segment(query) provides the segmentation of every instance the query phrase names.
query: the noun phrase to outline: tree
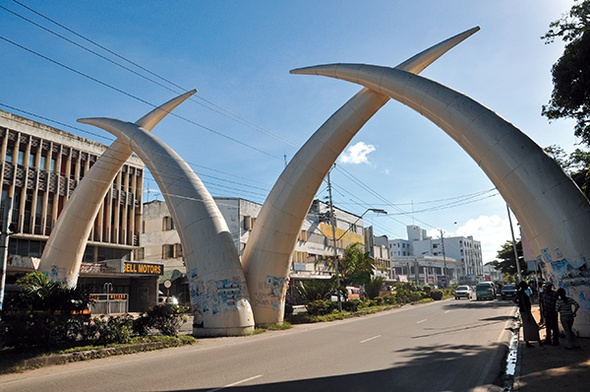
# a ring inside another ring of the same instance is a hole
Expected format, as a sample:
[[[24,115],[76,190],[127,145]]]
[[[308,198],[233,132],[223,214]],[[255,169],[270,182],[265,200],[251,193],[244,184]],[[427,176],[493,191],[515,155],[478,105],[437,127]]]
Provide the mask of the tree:
[[[552,68],[552,75],[554,88],[549,103],[542,108],[542,114],[550,119],[569,118],[575,119],[577,123],[574,130],[575,135],[581,138],[583,143],[590,145],[590,6],[590,0],[579,1],[560,19],[551,23],[549,31],[542,37],[548,43],[554,42],[555,38],[561,38],[566,44],[564,52]]]
[[[16,298],[10,303],[10,307],[15,310],[28,310],[67,314],[73,311],[81,311],[86,309],[90,303],[89,295],[85,290],[78,288],[70,288],[61,283],[51,281],[46,275],[38,271],[34,271],[17,280],[17,285],[21,289]]]
[[[317,300],[329,300],[331,296],[336,289],[336,282],[332,279],[326,280],[314,279],[303,281],[298,283],[297,288],[299,292],[306,301],[309,302]]]
[[[590,200],[590,152],[577,149],[568,156],[566,152],[560,147],[556,145],[551,145],[551,146],[544,148],[545,152],[553,158],[564,170],[580,188],[587,198]]]
[[[343,258],[339,259],[339,273],[344,284],[359,285],[365,285],[369,283],[373,274],[374,267],[373,260],[368,252],[365,252],[361,244],[359,243],[353,243],[345,249]]]
[[[385,283],[385,278],[382,276],[378,276],[372,278],[369,283],[365,284],[365,291],[369,299],[373,299],[379,296],[380,293],[384,283]]]
[[[503,244],[501,249],[498,251],[497,256],[498,260],[488,263],[494,266],[496,270],[501,271],[505,275],[517,276],[517,271],[513,246],[514,242],[512,241],[508,241]],[[526,263],[523,257],[519,256],[519,262],[522,275],[526,275],[528,272]],[[522,247],[522,243],[520,239],[516,243],[517,252],[519,255],[523,255]]]

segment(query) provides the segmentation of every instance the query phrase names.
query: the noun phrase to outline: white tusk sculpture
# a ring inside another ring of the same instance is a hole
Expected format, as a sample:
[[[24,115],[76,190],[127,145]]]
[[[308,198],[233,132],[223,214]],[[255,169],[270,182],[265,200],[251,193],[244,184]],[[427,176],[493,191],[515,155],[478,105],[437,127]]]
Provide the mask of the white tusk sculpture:
[[[116,139],[112,144],[97,160],[76,188],[62,210],[45,246],[38,269],[47,274],[51,280],[64,282],[71,287],[76,287],[83,256],[93,224],[99,209],[115,177],[132,153],[131,148]],[[166,115],[196,92],[192,90],[177,97],[165,103],[147,114],[135,123],[150,132]]]
[[[173,150],[160,140],[135,124],[107,118],[92,118],[77,120],[83,123],[95,125],[112,133],[123,143],[127,144],[144,162],[154,177],[164,196],[181,238],[189,282],[190,299],[194,316],[193,331],[194,336],[237,336],[254,331],[254,320],[246,283],[238,254],[227,225],[215,202],[199,178],[185,161]]]
[[[354,82],[399,101],[417,111],[435,123],[457,142],[477,163],[494,184],[515,214],[533,250],[545,263],[545,271],[553,282],[566,289],[581,305],[581,315],[576,320],[575,327],[581,336],[590,336],[590,275],[586,259],[590,252],[590,232],[587,228],[590,217],[590,203],[575,184],[543,150],[522,132],[492,111],[466,96],[428,79],[392,68],[355,64],[333,64],[293,70],[295,74],[317,74]]]
[[[360,129],[388,100],[389,96],[364,88],[337,111],[321,126],[295,155],[278,179],[265,202],[258,216],[242,258],[242,262],[251,296],[257,326],[283,322],[285,298],[290,269],[290,258],[296,244],[297,236],[315,195],[325,177],[337,158]],[[475,27],[442,42],[420,53],[401,64],[397,68],[417,73],[421,71],[449,50],[480,29]]]

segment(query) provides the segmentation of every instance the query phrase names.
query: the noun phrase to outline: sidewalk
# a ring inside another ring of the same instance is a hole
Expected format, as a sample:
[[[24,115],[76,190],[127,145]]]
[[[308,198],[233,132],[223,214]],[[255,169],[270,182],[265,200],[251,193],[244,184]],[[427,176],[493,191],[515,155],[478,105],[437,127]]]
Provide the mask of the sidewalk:
[[[545,345],[542,349],[536,342],[534,348],[525,347],[521,331],[519,353],[520,368],[517,372],[513,390],[524,392],[547,392],[564,391],[573,392],[590,390],[590,339],[581,337],[578,341],[582,349],[569,350],[565,349],[565,338],[560,338],[560,346]],[[532,310],[535,320],[540,321],[538,304],[534,304]],[[545,338],[545,328],[540,330],[541,339]]]

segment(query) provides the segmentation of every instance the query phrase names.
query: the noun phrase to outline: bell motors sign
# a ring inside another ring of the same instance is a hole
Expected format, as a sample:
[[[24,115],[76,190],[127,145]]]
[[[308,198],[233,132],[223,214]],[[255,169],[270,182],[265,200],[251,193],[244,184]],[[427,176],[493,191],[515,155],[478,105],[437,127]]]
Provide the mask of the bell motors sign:
[[[139,262],[124,262],[123,267],[123,272],[126,273],[133,274],[156,275],[164,275],[164,264],[137,263]]]

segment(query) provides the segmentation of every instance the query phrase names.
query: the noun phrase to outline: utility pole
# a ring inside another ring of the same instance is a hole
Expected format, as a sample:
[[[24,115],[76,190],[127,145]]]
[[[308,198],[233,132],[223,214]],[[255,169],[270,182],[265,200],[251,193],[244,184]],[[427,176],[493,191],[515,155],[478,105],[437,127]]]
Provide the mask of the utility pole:
[[[418,288],[419,285],[418,262],[416,254],[415,257],[414,274],[415,279],[415,283]]]
[[[337,246],[336,227],[336,218],[334,212],[332,194],[332,189],[331,185],[330,172],[328,172],[327,177],[328,189],[329,199],[329,203],[330,219],[332,227],[333,244],[334,254],[335,271],[337,284],[337,295],[338,307],[339,311],[342,311],[342,303],[340,289],[339,263],[338,256]]]
[[[7,267],[8,249],[9,229],[12,218],[13,199],[9,196],[5,201],[2,231],[0,235],[0,322],[2,318],[2,315],[5,291],[6,277]]]
[[[517,274],[518,282],[522,281],[522,279],[520,265],[518,258],[518,255],[514,233],[511,217],[510,208],[508,204],[506,204],[507,208],[509,222],[511,234],[512,236],[513,246],[513,250],[514,252],[517,271]]]
[[[448,285],[447,278],[446,257],[444,241],[443,230],[439,228],[440,232],[441,244],[442,248],[443,262],[443,268],[444,284],[446,288]]]

